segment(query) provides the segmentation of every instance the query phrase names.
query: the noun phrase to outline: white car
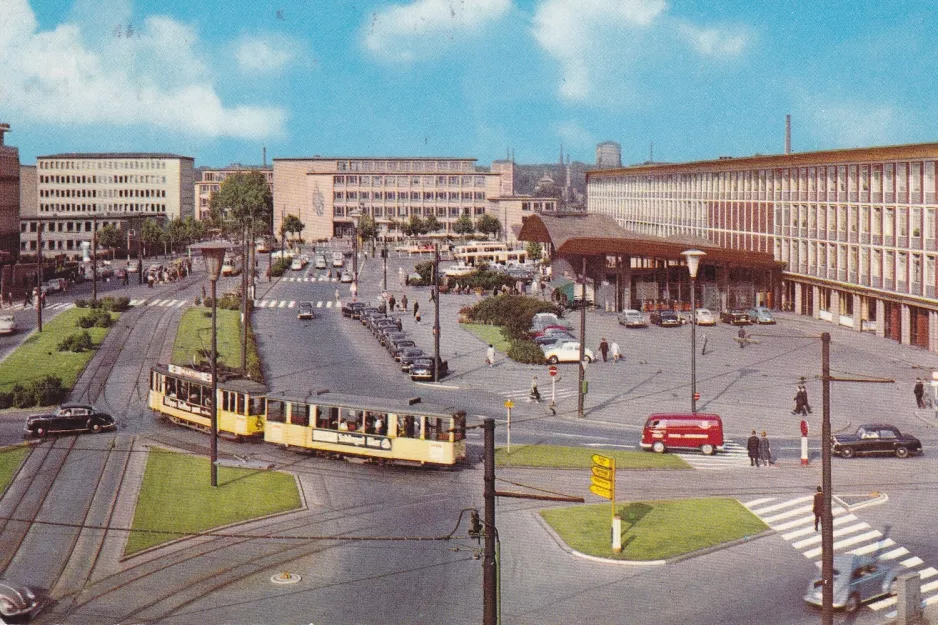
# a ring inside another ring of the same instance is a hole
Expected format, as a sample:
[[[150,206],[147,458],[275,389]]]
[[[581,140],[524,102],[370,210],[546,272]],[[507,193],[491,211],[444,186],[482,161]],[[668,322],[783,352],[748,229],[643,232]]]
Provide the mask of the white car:
[[[303,269],[303,265],[302,261],[298,258],[294,258],[291,264],[290,269],[294,271],[299,271]]]
[[[550,364],[556,364],[560,362],[574,363],[579,362],[580,346],[580,342],[567,342],[547,350],[545,353],[545,360]],[[587,347],[584,351],[584,360],[588,363],[594,361],[594,353]]]
[[[631,309],[625,309],[618,317],[619,324],[630,328],[647,327],[648,323],[645,314],[639,310]]]
[[[0,316],[0,334],[11,334],[15,332],[17,328],[16,322],[14,316],[10,315]]]
[[[695,312],[695,323],[700,326],[715,326],[717,322],[716,316],[709,309],[703,308],[698,308]]]

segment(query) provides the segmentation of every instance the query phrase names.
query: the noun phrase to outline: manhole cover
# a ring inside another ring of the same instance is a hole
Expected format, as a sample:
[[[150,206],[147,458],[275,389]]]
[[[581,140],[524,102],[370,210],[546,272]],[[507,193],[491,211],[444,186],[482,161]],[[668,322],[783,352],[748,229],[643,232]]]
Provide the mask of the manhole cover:
[[[285,571],[274,575],[270,578],[273,583],[278,584],[293,584],[297,583],[302,579],[301,576],[290,572]]]

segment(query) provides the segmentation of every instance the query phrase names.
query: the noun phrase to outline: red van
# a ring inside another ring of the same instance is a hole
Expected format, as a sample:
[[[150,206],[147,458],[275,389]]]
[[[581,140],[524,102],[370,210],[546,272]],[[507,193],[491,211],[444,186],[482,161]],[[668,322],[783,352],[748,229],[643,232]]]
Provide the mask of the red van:
[[[710,455],[723,450],[724,441],[722,420],[719,415],[699,413],[662,413],[650,415],[646,422],[640,444],[643,449],[651,450],[657,453],[663,453],[669,449],[699,449],[703,454]]]

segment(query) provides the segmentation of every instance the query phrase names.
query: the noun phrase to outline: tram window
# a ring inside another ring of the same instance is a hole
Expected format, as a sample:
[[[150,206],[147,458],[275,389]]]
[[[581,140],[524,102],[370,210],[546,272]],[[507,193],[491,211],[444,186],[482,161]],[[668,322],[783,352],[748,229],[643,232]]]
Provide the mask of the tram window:
[[[451,420],[451,428],[453,431],[453,441],[460,441],[465,439],[465,412],[461,412],[455,414]]]
[[[266,400],[264,397],[260,397],[252,396],[250,400],[250,416],[261,416],[265,413],[266,405]]]
[[[326,411],[327,415],[324,415],[324,419],[327,423],[326,427],[333,430],[338,429],[339,419],[339,407],[328,407]]]
[[[361,429],[363,412],[352,409],[346,410],[342,420],[340,421],[339,428],[341,430],[355,431]]]
[[[419,424],[415,431],[415,417],[410,415],[399,415],[398,420],[397,433],[398,437],[406,437],[410,438],[419,437]]]
[[[166,394],[171,397],[177,397],[176,380],[171,378],[166,378],[165,393]]]
[[[239,414],[245,414],[245,395],[241,393],[236,393],[236,400],[237,402],[235,411]]]
[[[290,406],[291,410],[291,419],[290,421],[292,425],[309,426],[309,405],[307,404],[297,403],[291,402]]]
[[[426,417],[425,434],[425,438],[430,440],[449,441],[449,433],[445,427],[444,429],[442,419],[438,417]]]
[[[188,401],[189,395],[189,383],[181,380],[177,384],[177,390],[178,398],[185,401]]]
[[[221,409],[224,411],[229,411],[230,409],[229,396],[229,392],[225,391],[220,391],[222,401],[221,402]]]
[[[267,420],[273,422],[284,422],[285,418],[284,402],[272,400],[268,402]]]
[[[323,429],[326,429],[330,427],[330,418],[331,408],[325,408],[317,406],[316,409],[316,427]]]
[[[386,413],[372,412],[366,413],[365,426],[366,433],[384,435],[386,435],[387,429],[387,421],[388,417]]]

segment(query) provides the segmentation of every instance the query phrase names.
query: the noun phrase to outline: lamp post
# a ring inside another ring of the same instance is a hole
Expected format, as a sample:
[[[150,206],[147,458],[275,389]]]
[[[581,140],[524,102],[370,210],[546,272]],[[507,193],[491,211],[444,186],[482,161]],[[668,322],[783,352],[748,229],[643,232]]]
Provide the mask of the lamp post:
[[[349,216],[356,220],[353,224],[353,289],[353,301],[357,300],[358,286],[358,230],[359,220],[362,214],[364,205],[362,203],[361,208],[362,209],[350,211]]]
[[[228,246],[220,242],[210,242],[198,246],[202,253],[211,286],[212,314],[211,353],[211,375],[212,383],[211,406],[211,432],[210,455],[211,487],[217,487],[217,439],[218,433],[217,408],[217,323],[216,314],[217,308],[216,285]]]
[[[696,369],[696,281],[700,260],[707,253],[694,249],[683,251],[682,254],[685,257],[690,277],[691,303],[691,407],[693,415],[697,413]]]

